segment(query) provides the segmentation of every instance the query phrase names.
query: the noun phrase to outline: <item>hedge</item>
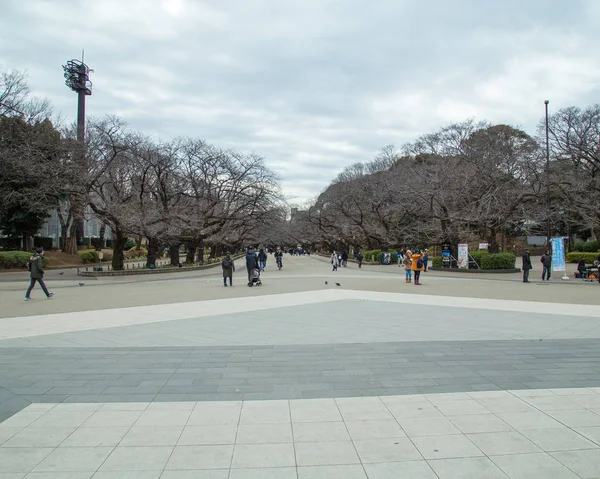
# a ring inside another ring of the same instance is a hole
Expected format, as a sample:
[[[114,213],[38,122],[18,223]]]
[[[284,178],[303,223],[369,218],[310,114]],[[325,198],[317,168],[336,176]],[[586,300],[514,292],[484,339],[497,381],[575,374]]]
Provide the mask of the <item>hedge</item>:
[[[589,241],[587,242],[579,242],[575,243],[573,247],[574,251],[579,252],[584,252],[591,253],[600,251],[600,242],[598,241]]]
[[[479,267],[479,268],[484,269],[482,266],[482,260],[483,256],[489,255],[488,251],[476,251],[469,254],[472,256],[472,257],[476,262]]]
[[[592,264],[599,257],[599,253],[572,252],[566,255],[566,261],[570,263],[579,263],[579,261],[583,259],[586,264]]]
[[[21,251],[7,251],[3,252],[0,252],[0,268],[27,268],[27,265],[30,260],[32,253]],[[44,266],[48,266],[49,260],[47,257],[43,257]]]
[[[382,250],[378,249],[380,250],[372,250],[366,251],[363,253],[365,261],[377,261],[377,256],[381,254]],[[382,257],[379,257],[379,263],[381,258]]]
[[[481,269],[487,270],[508,269],[515,269],[516,255],[509,253],[498,253],[496,254],[489,254],[481,256]]]
[[[80,254],[80,258],[83,263],[99,263],[99,255],[97,251],[86,251]],[[108,262],[112,261],[112,255],[107,253],[103,254],[103,261]]]
[[[486,252],[477,252],[471,255],[478,261],[481,269],[489,270],[506,269],[514,269],[516,260],[515,255],[507,253],[490,254]],[[432,266],[438,268],[442,267],[442,256],[436,256],[432,258]]]

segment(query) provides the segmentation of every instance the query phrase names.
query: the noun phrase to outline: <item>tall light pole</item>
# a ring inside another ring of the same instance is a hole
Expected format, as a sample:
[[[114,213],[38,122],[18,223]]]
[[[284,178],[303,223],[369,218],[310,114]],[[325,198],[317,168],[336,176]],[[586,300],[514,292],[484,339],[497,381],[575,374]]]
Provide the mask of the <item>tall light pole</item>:
[[[83,52],[82,54],[82,60],[78,60],[74,59],[69,61],[63,66],[65,81],[67,86],[78,94],[77,127],[77,141],[81,149],[83,159],[84,144],[85,138],[85,97],[92,94],[92,84],[89,78],[90,69],[83,61]],[[74,219],[78,222],[76,231],[77,243],[83,242],[85,222],[83,215],[81,211],[81,217]]]
[[[550,180],[550,158],[549,135],[549,119],[548,110],[549,100],[545,100],[545,122],[546,144],[546,191],[547,227],[547,247],[550,248],[551,235],[550,214],[551,201]]]

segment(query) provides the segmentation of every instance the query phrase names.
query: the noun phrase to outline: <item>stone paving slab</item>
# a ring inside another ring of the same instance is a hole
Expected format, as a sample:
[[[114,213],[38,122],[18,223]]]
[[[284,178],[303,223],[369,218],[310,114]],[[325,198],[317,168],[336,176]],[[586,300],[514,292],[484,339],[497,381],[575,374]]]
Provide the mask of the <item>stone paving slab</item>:
[[[451,394],[422,394],[297,400],[153,403],[147,402],[32,404],[0,425],[0,477],[111,478],[115,477],[166,478],[270,478],[361,478],[378,479],[394,477],[445,479],[450,478],[595,478],[600,470],[600,433],[590,427],[575,424],[572,418],[585,415],[600,421],[600,387],[553,390],[464,392]]]
[[[600,339],[567,339],[563,340],[455,341],[395,342],[351,344],[142,348],[9,348],[0,348],[0,422],[32,403],[65,402],[69,403],[228,400],[290,399],[483,391],[510,389],[544,389],[600,386]]]

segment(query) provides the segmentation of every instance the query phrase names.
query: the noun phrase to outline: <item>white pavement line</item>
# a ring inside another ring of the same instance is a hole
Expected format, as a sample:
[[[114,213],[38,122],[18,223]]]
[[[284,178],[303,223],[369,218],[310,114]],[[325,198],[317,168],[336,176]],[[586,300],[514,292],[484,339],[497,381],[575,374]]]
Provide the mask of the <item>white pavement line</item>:
[[[28,337],[43,335],[141,324],[239,313],[283,307],[296,306],[334,301],[345,298],[339,291],[322,290],[316,291],[276,294],[272,295],[200,301],[170,304],[143,306],[79,312],[59,313],[24,317],[0,318],[0,340]]]
[[[583,305],[460,297],[415,295],[402,293],[390,293],[336,289],[291,293],[169,304],[118,308],[92,311],[61,313],[0,319],[0,340],[30,337],[51,334],[144,324],[166,321],[224,315],[284,307],[289,307],[331,302],[350,299],[367,301],[400,303],[459,308],[522,312],[600,318],[600,310],[595,305]]]
[[[595,305],[584,305],[560,303],[527,301],[480,298],[422,295],[399,293],[341,290],[337,290],[345,295],[345,299],[353,299],[399,303],[418,304],[425,306],[435,306],[506,311],[572,316],[600,317],[600,309]]]

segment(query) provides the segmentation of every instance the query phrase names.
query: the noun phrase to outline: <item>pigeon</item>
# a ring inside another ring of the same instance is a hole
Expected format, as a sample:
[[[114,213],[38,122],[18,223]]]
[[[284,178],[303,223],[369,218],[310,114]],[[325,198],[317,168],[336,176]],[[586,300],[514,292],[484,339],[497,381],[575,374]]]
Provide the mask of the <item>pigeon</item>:
[[[65,273],[63,272],[59,272],[59,275],[63,275]]]
[[[336,282],[336,284],[335,282],[336,286],[339,286],[337,287],[341,286],[341,284]]]
[[[328,281],[325,281],[325,285],[328,285]]]
[[[79,284],[80,287],[83,287],[85,283],[81,282]]]

